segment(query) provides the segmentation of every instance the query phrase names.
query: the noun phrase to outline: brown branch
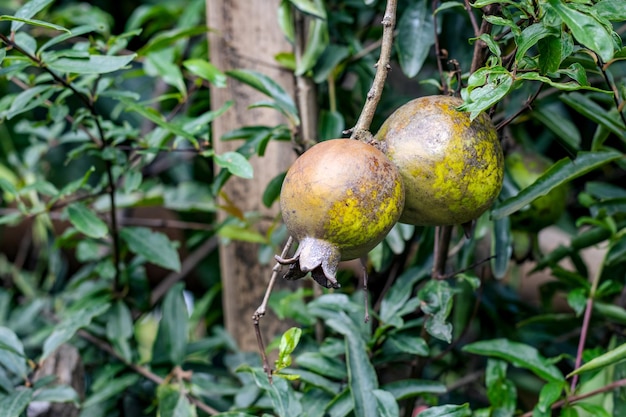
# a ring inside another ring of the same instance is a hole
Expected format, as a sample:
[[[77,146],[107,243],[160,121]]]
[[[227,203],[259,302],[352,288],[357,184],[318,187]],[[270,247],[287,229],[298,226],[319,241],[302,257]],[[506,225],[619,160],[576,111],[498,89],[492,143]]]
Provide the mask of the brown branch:
[[[480,36],[480,29],[478,25],[478,23],[474,14],[472,10],[472,7],[469,1],[470,0],[464,0],[464,5],[467,12],[473,28],[474,32],[474,36],[476,37]]]
[[[496,130],[499,131],[509,124],[521,114],[527,110],[531,108],[532,104],[536,99],[540,93],[542,89],[545,84],[541,83],[538,88],[533,95],[526,100],[526,101],[516,112],[500,122],[496,127]]]
[[[352,129],[351,139],[369,139],[371,136],[369,129],[382,94],[383,89],[390,66],[390,59],[392,51],[394,35],[394,29],[396,21],[396,14],[397,0],[388,0],[384,16],[382,21],[383,31],[380,57],[378,62],[375,76],[370,91],[368,92],[366,101],[355,127]]]
[[[131,369],[136,373],[153,382],[158,385],[164,383],[165,379],[156,374],[144,367],[128,361],[121,355],[116,352],[110,344],[84,330],[78,330],[77,335],[89,342],[95,346],[119,360]],[[184,393],[188,400],[198,408],[210,415],[215,415],[219,413],[217,410],[211,407],[189,393]]]
[[[597,57],[598,66],[606,83],[613,92],[613,98],[616,108],[621,119],[624,125],[626,126],[626,117],[623,112],[624,108],[624,101],[621,100],[619,92],[615,83],[611,82],[607,69],[610,63],[605,64]]]
[[[60,76],[49,68],[46,63],[36,56],[21,47],[12,40],[0,33],[0,41],[4,42],[10,48],[14,49],[34,63],[40,68],[47,73],[60,85],[68,89],[82,102],[89,111],[92,117],[99,135],[100,143],[100,148],[103,150],[108,146],[100,120],[94,103],[91,98],[82,93],[70,82]],[[109,197],[111,208],[111,234],[112,238],[115,275],[114,281],[116,289],[119,285],[121,276],[120,261],[120,242],[116,209],[116,184],[113,177],[112,169],[113,165],[110,160],[105,160],[105,170],[109,187]]]
[[[554,410],[562,407],[565,405],[574,403],[591,397],[600,394],[622,387],[626,386],[626,379],[620,379],[603,387],[580,395],[572,396],[556,402],[551,405],[551,409]],[[532,417],[534,411],[530,411],[518,416],[521,417]]]

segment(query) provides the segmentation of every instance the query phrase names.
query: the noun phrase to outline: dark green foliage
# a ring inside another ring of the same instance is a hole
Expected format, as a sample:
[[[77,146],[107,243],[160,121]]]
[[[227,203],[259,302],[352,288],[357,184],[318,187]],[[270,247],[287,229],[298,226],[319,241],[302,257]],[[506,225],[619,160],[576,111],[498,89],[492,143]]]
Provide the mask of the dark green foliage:
[[[279,318],[296,324],[267,348],[277,358],[271,384],[257,353],[242,353],[223,328],[215,239],[236,239],[259,244],[259,262],[268,262],[287,238],[278,220],[266,231],[258,231],[259,213],[242,213],[235,202],[218,206],[216,199],[229,177],[254,178],[250,157],[264,157],[271,141],[291,141],[297,153],[309,146],[298,136],[303,116],[294,97],[266,74],[241,68],[224,72],[208,61],[203,0],[163,2],[90,2],[102,7],[70,1],[33,0],[0,4],[0,241],[6,244],[0,256],[0,415],[23,417],[30,403],[48,401],[80,406],[82,416],[309,416],[411,416],[415,409],[424,409],[419,417],[510,416],[622,416],[624,412],[626,301],[626,191],[624,187],[626,135],[625,9],[622,0],[553,0],[399,1],[391,71],[371,129],[372,133],[393,110],[416,96],[443,93],[459,94],[472,118],[485,111],[494,119],[506,151],[520,147],[558,161],[523,191],[507,177],[498,202],[465,233],[459,228],[452,231],[450,246],[442,246],[433,229],[398,224],[369,256],[370,322],[364,324],[365,308],[355,273],[340,270],[341,289],[314,297],[310,288],[273,294],[269,304]],[[278,10],[280,27],[290,42],[303,35],[305,42],[301,57],[287,51],[275,57],[278,65],[312,82],[317,90],[318,141],[341,137],[357,120],[372,85],[385,2],[381,0],[282,0]],[[275,126],[243,125],[219,138],[212,137],[210,124],[230,109],[232,102],[210,112],[208,86],[222,87],[235,79],[267,96],[251,107],[271,108],[284,116],[284,123]],[[512,232],[510,218],[537,198],[566,183],[568,187],[566,210],[556,224],[522,242]],[[197,270],[206,277],[198,288],[152,282],[150,270],[187,274],[185,249],[205,247],[208,254]],[[76,348],[83,363],[78,380],[60,382],[36,372],[68,344]],[[278,175],[265,189],[262,204],[275,207],[284,175]],[[212,145],[217,140],[239,140],[237,152],[216,153]],[[163,222],[142,221],[133,211],[158,207]],[[445,268],[433,272],[435,249],[449,254]],[[525,292],[533,273],[545,273],[549,278]],[[171,222],[184,231],[172,236],[158,229]],[[306,21],[306,33],[297,33],[296,18]],[[218,209],[229,215],[223,223],[216,222]],[[566,237],[558,243],[545,242],[557,234]]]

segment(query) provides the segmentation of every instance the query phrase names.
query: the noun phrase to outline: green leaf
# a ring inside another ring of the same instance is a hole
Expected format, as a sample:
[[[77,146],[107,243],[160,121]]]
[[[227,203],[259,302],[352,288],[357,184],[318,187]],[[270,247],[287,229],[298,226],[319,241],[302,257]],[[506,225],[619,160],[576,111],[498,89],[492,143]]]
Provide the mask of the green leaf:
[[[461,90],[461,95],[465,103],[457,109],[470,112],[470,119],[474,119],[482,112],[490,108],[506,96],[513,86],[513,77],[504,67],[494,67],[492,68],[482,68],[470,75],[468,82],[468,87]]]
[[[266,236],[263,235],[256,230],[246,227],[233,224],[226,224],[218,229],[217,233],[220,237],[234,240],[255,243],[267,244],[268,240]]]
[[[299,342],[302,332],[301,328],[293,327],[284,332],[280,341],[279,347],[278,358],[276,361],[276,371],[279,372],[283,369],[290,366],[292,361],[291,359],[291,355],[297,346]]]
[[[28,24],[34,26],[43,27],[49,29],[72,33],[66,28],[58,25],[43,21],[35,19],[20,18],[20,17],[5,15],[0,15],[0,21],[8,21],[19,22],[23,24]]]
[[[130,251],[145,258],[149,262],[167,269],[179,272],[181,267],[179,255],[173,244],[165,234],[158,232],[154,232],[147,228],[139,227],[128,227],[120,230],[120,236],[126,243]]]
[[[106,323],[106,332],[108,340],[129,339],[133,334],[133,322],[130,310],[126,304],[122,301],[116,301],[113,305],[109,312],[108,319]]]
[[[350,50],[348,47],[331,43],[326,48],[318,60],[314,68],[313,81],[319,84],[329,79],[329,77],[335,78],[336,72],[338,67],[344,60],[350,56]]]
[[[518,74],[516,77],[517,80],[540,81],[558,89],[564,91],[589,90],[604,93],[609,93],[608,91],[604,90],[577,82],[556,82],[551,79],[547,77],[543,76],[536,72],[525,72],[527,73]]]
[[[395,327],[401,327],[403,323],[401,316],[403,312],[403,308],[411,296],[411,291],[409,291],[415,284],[428,276],[430,271],[431,262],[427,262],[423,267],[413,267],[406,270],[396,279],[396,281],[385,295],[381,303],[380,314],[380,319],[383,324],[389,324]]]
[[[160,32],[156,35],[150,38],[149,42],[138,51],[139,55],[143,56],[148,54],[168,47],[181,39],[188,38],[193,36],[205,34],[207,31],[207,26],[193,26],[191,27],[187,27],[177,28],[166,31]]]
[[[130,54],[132,55],[118,56],[90,55],[87,59],[75,58],[60,58],[54,61],[48,63],[48,67],[55,71],[63,73],[86,74],[101,74],[113,72],[121,69],[133,61],[137,54]]]
[[[289,4],[290,3],[301,12],[312,16],[321,19],[326,19],[326,12],[322,4],[311,0],[288,0]]]
[[[299,76],[304,74],[314,67],[320,57],[328,45],[329,41],[328,22],[324,19],[315,19],[310,23],[307,40],[304,51],[300,59],[296,63],[296,68],[295,75]]]
[[[626,9],[622,0],[602,0],[598,2],[592,7],[598,12],[598,14],[602,17],[610,21],[622,21],[626,20]]]
[[[439,339],[450,343],[452,336],[452,325],[447,320],[453,304],[453,293],[447,281],[439,280],[430,280],[422,287],[418,293],[418,297],[421,301],[420,307],[427,316],[425,323],[425,328],[428,333]]]
[[[513,415],[516,407],[517,399],[517,391],[515,386],[511,381],[506,378],[507,363],[501,360],[489,358],[487,362],[487,366],[485,372],[485,381],[487,389],[487,395],[493,409],[498,411],[498,415]]]
[[[396,351],[413,355],[422,356],[426,357],[429,353],[429,349],[427,343],[423,338],[416,335],[396,334],[390,334],[385,342],[385,343],[391,345]]]
[[[273,383],[270,384],[266,373],[260,368],[255,368],[245,365],[237,369],[238,372],[247,372],[251,374],[256,384],[268,393],[273,405],[273,411],[277,413],[279,417],[289,417],[302,415],[302,405],[298,400],[292,387],[286,379],[282,378],[273,378]]]
[[[76,391],[71,386],[59,385],[58,386],[39,388],[34,396],[33,401],[43,402],[68,403],[72,403],[79,406],[81,400]]]
[[[571,376],[590,371],[607,367],[621,361],[626,358],[626,342],[616,348],[609,351],[595,358],[584,364],[567,375],[567,378],[570,378]]]
[[[55,92],[55,88],[50,85],[39,85],[23,91],[14,97],[11,106],[5,114],[6,119],[11,119],[17,115],[21,114],[43,105],[45,101]]]
[[[281,0],[277,13],[278,17],[278,25],[283,33],[286,39],[293,44],[295,39],[294,12],[292,8],[289,0]]]
[[[53,0],[32,0],[27,2],[15,12],[14,17],[24,19],[30,19],[50,4],[51,4]],[[15,32],[21,28],[24,23],[19,21],[12,21],[10,31]]]
[[[379,387],[375,371],[370,361],[365,344],[361,336],[360,331],[348,316],[343,312],[339,312],[332,318],[327,321],[327,325],[345,337],[346,351],[345,350],[348,373],[348,384],[354,403],[355,414],[362,417],[378,417],[377,407],[378,405],[376,398],[370,393]]]
[[[430,407],[419,414],[419,417],[468,417],[472,415],[469,404],[457,405],[448,404],[448,405]]]
[[[549,417],[551,414],[551,406],[560,398],[561,394],[565,387],[565,381],[553,381],[549,382],[542,387],[539,395],[539,399],[535,407],[538,412],[547,414]]]
[[[485,356],[499,358],[507,361],[513,365],[527,369],[546,381],[563,381],[563,376],[559,370],[545,359],[540,354],[534,347],[520,343],[510,341],[506,339],[494,339],[483,341],[475,342],[463,347],[463,351]]]
[[[226,86],[226,75],[209,62],[202,59],[190,59],[183,62],[184,67],[193,74],[208,81],[215,86],[221,88]]]
[[[531,113],[531,116],[540,122],[556,135],[559,141],[570,153],[574,154],[580,150],[581,139],[581,135],[577,127],[559,108],[559,104],[555,102],[556,106],[554,104],[540,107]]]
[[[334,111],[321,110],[318,125],[318,137],[320,141],[338,138],[341,138],[344,130],[345,130],[345,121],[341,113]]]
[[[226,72],[227,75],[249,86],[274,99],[283,112],[295,125],[299,125],[298,112],[293,100],[285,91],[285,90],[272,79],[261,73],[249,70],[231,70]]]
[[[85,235],[96,239],[105,237],[108,232],[108,225],[103,221],[91,210],[82,203],[77,202],[68,206],[66,210],[69,220],[76,229]]]
[[[435,41],[435,35],[433,17],[427,8],[428,1],[417,1],[411,3],[405,10],[399,20],[397,28],[398,34],[395,39],[395,45],[398,53],[398,57],[402,70],[407,77],[412,78],[418,74],[428,56],[430,50]]]
[[[337,359],[326,356],[318,352],[307,352],[299,355],[297,358],[297,363],[299,367],[307,369],[324,376],[338,380],[343,380],[347,378],[347,374],[344,363]]]
[[[494,257],[490,261],[493,273],[495,278],[500,279],[504,277],[508,269],[510,259],[513,249],[513,236],[511,232],[510,221],[509,217],[502,217],[504,218],[494,220],[492,227],[491,253]]]
[[[13,330],[6,327],[0,327],[0,366],[17,376],[21,378],[27,378],[29,370],[27,366],[23,345]]]
[[[157,335],[153,350],[153,362],[158,363],[166,362],[175,365],[182,365],[184,361],[187,347],[189,316],[183,295],[184,283],[176,283],[167,293],[163,301],[161,310],[163,315],[159,323]]]
[[[391,382],[382,386],[383,390],[390,392],[397,401],[419,396],[425,394],[443,395],[447,392],[446,386],[440,382],[427,380],[408,379]]]
[[[0,409],[2,412],[3,417],[20,417],[30,402],[33,392],[32,388],[21,388],[6,396],[0,397]]]
[[[614,52],[612,34],[597,20],[593,16],[583,13],[568,6],[568,4],[560,0],[548,0],[548,3],[555,11],[571,31],[575,39],[580,43],[598,54],[604,62],[608,62],[613,58]]]
[[[175,61],[173,48],[168,48],[146,54],[143,66],[144,70],[148,76],[158,77],[164,81],[165,83],[174,87],[179,91],[181,95],[186,96],[187,94],[187,90],[183,75],[178,64]]]
[[[105,401],[128,389],[130,387],[138,383],[141,377],[138,374],[132,373],[131,374],[119,375],[113,378],[106,384],[104,386],[97,390],[82,403],[81,407],[83,410]]]
[[[167,122],[163,116],[153,108],[137,103],[126,98],[121,98],[118,100],[125,105],[127,111],[131,111],[139,113],[142,116],[159,126],[174,134],[189,140],[197,150],[198,147],[198,141],[194,135],[190,134],[179,126],[173,123]]]
[[[537,43],[537,48],[539,53],[538,64],[541,74],[543,75],[557,71],[562,61],[562,47],[561,38],[557,36],[549,36],[539,40]]]
[[[553,165],[532,184],[520,191],[517,195],[506,200],[498,207],[491,212],[494,219],[499,219],[509,215],[519,210],[539,197],[547,194],[553,189],[578,177],[594,170],[606,164],[623,157],[621,153],[614,151],[601,151],[599,152],[579,152],[575,160],[564,158]]]
[[[626,140],[626,129],[617,115],[608,112],[594,101],[587,96],[580,93],[572,93],[565,95],[561,95],[559,98],[570,107],[592,121],[606,128],[623,140]]]
[[[528,50],[534,46],[542,39],[548,37],[555,37],[559,34],[554,27],[548,27],[540,23],[536,23],[525,28],[515,40],[518,48],[515,57],[515,62],[520,62]]]
[[[188,398],[184,394],[179,387],[171,384],[161,384],[157,389],[158,413],[158,417],[196,417],[196,411],[195,406],[190,403]]]
[[[109,309],[110,304],[106,302],[101,302],[97,304],[91,304],[81,309],[72,311],[68,311],[62,321],[55,326],[53,332],[48,336],[44,342],[42,355],[39,361],[42,361],[55,351],[58,347],[72,338],[76,333],[80,329],[88,326],[94,318],[103,314]]]
[[[92,25],[83,25],[76,27],[72,28],[71,33],[68,29],[67,33],[61,34],[50,39],[37,49],[37,54],[40,55],[47,49],[55,45],[66,41],[69,39],[86,34],[91,32],[98,31],[99,27]]]
[[[232,151],[229,151],[218,155],[216,153],[213,157],[215,163],[219,166],[228,170],[232,174],[247,179],[253,178],[253,168],[250,162],[240,153]]]
[[[379,417],[396,417],[400,415],[399,407],[394,397],[391,393],[380,389],[376,389],[371,392],[373,393],[377,403],[377,409]]]
[[[265,206],[269,208],[279,198],[283,182],[287,172],[283,172],[271,179],[265,189],[262,197],[262,201]]]

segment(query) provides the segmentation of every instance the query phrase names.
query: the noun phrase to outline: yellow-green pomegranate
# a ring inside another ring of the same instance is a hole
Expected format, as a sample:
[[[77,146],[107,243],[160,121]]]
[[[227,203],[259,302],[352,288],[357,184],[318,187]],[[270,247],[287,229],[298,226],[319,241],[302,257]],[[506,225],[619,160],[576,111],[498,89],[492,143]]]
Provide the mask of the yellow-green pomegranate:
[[[314,280],[326,287],[339,287],[335,276],[339,261],[354,259],[365,255],[381,241],[399,218],[404,202],[404,189],[398,169],[382,152],[372,146],[355,140],[343,139],[334,139],[316,144],[297,159],[288,171],[283,183],[280,196],[280,205],[283,219],[291,235],[300,242],[293,259],[276,258],[279,262],[290,265],[297,270],[290,277],[298,279],[311,270]]]
[[[428,96],[412,100],[395,111],[383,124],[375,137],[389,159],[397,165],[405,184],[406,202],[399,222],[417,225],[447,225],[462,224],[477,218],[490,207],[500,191],[503,179],[503,153],[494,127],[488,116],[483,114],[471,121],[468,113],[456,110],[463,102],[458,98],[446,96]]]
[[[556,222],[561,216],[565,210],[567,194],[567,188],[564,184],[553,189],[547,194],[536,199],[527,207],[511,215],[511,222],[513,228],[527,231],[536,232]],[[524,189],[532,184],[552,165],[552,161],[542,155],[522,150],[516,150],[507,155],[505,162],[505,166],[508,173],[513,181],[520,189]]]

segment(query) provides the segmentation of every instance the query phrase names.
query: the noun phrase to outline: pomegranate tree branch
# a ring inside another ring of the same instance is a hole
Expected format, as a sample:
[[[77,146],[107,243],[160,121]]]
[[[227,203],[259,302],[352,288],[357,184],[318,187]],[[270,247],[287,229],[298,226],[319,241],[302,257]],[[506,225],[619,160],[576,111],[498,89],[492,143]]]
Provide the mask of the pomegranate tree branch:
[[[390,59],[393,47],[394,31],[396,20],[396,16],[397,0],[388,0],[384,16],[382,21],[383,31],[380,57],[378,62],[375,76],[371,87],[367,95],[366,101],[355,127],[352,129],[351,139],[368,140],[371,136],[369,129],[372,121],[378,104],[380,100],[390,66]]]
[[[37,56],[23,48],[8,37],[0,33],[0,41],[21,54],[26,57],[38,67],[50,75],[54,81],[64,88],[68,89],[85,105],[92,117],[99,137],[96,142],[102,151],[109,145],[106,139],[94,101],[85,94],[81,93],[71,82],[57,74],[56,72],[49,68],[47,64]],[[104,160],[105,168],[105,173],[109,187],[109,199],[111,207],[111,226],[110,230],[112,238],[113,255],[114,259],[115,276],[114,280],[116,289],[118,288],[121,276],[120,261],[120,241],[117,214],[116,197],[116,185],[113,173],[113,163],[108,159]]]
[[[571,404],[597,395],[611,391],[611,390],[626,386],[626,379],[620,379],[598,389],[582,394],[574,396],[571,396],[565,399],[556,402],[552,404],[551,409],[554,410],[562,407],[567,404]],[[532,417],[534,411],[530,411],[518,416],[521,417]]]
[[[136,373],[153,382],[158,385],[164,383],[165,379],[142,366],[127,361],[122,355],[118,354],[110,344],[103,340],[84,330],[79,330],[77,334],[83,339],[119,360]],[[187,392],[186,395],[187,399],[198,408],[210,415],[215,415],[219,413],[218,411]]]

